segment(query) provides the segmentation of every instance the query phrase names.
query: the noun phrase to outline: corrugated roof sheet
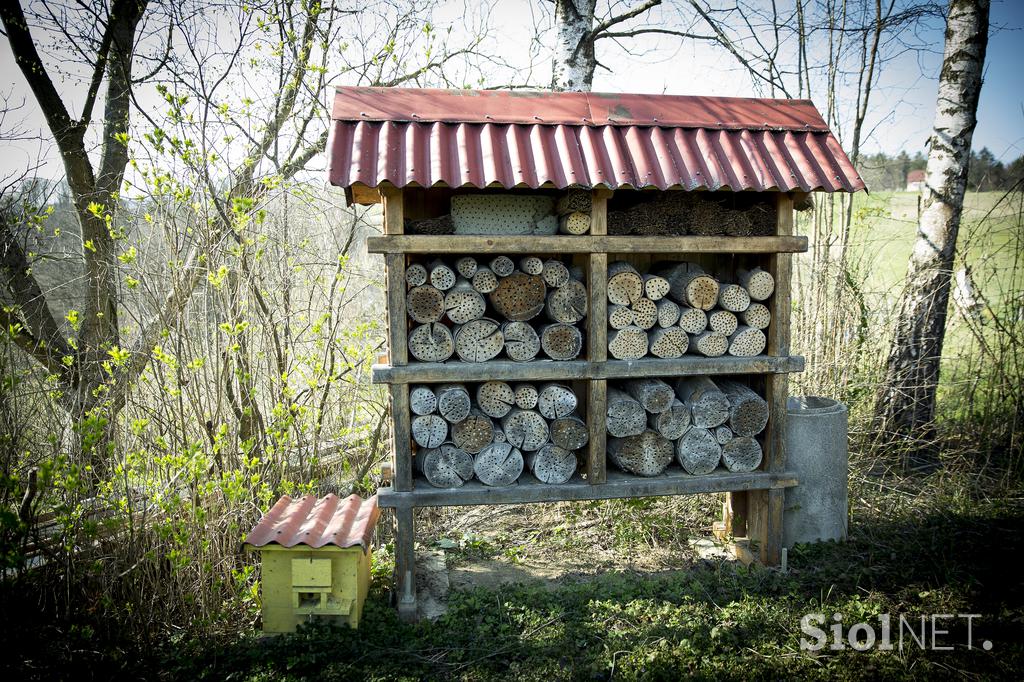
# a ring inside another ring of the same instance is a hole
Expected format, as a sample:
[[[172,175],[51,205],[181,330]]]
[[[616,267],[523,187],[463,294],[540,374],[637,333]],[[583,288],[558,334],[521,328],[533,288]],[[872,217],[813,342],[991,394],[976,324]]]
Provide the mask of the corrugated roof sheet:
[[[365,551],[370,545],[371,537],[380,513],[376,495],[364,501],[358,495],[351,495],[343,500],[332,494],[319,499],[311,494],[294,500],[288,496],[282,496],[245,538],[245,544],[260,547],[273,543],[288,547],[305,545],[315,548],[333,545],[343,548],[359,546]]]
[[[678,96],[338,87],[333,105],[329,171],[330,183],[345,187],[360,183],[373,188],[386,181],[396,186],[503,187],[592,187],[702,190],[855,191],[865,188],[862,180],[810,101]]]

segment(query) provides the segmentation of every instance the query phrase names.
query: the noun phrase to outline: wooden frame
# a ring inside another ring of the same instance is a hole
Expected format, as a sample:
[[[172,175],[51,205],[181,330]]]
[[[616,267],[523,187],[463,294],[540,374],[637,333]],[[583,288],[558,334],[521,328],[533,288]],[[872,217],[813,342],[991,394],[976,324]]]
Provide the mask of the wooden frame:
[[[533,503],[706,493],[726,493],[722,522],[715,524],[716,536],[741,540],[733,546],[741,558],[755,557],[772,566],[780,560],[784,488],[798,484],[795,475],[785,471],[785,438],[788,373],[803,371],[804,359],[790,355],[790,254],[807,251],[807,238],[793,235],[793,199],[787,194],[777,196],[777,235],[761,237],[624,237],[607,235],[607,203],[613,192],[599,188],[593,192],[590,234],[581,236],[429,236],[404,234],[405,203],[403,190],[384,185],[379,189],[384,211],[384,235],[367,239],[368,252],[385,254],[389,353],[387,362],[373,366],[373,382],[388,384],[392,417],[392,485],[378,491],[380,506],[394,509],[396,521],[395,550],[395,592],[400,615],[412,619],[416,615],[414,535],[414,511],[417,507]],[[405,269],[409,254],[457,254],[462,253],[503,253],[576,254],[585,258],[590,310],[586,324],[586,359],[570,361],[412,363],[408,362]],[[589,442],[582,472],[563,485],[545,485],[524,480],[505,488],[489,488],[474,481],[452,491],[414,484],[408,391],[410,383],[470,382],[496,379],[521,381],[557,380],[587,382],[585,396]],[[692,355],[670,360],[647,358],[637,361],[607,360],[607,268],[612,256],[646,264],[652,255],[673,258],[718,254],[765,263],[777,283],[770,305],[773,320],[768,332],[766,356],[707,358]],[[607,380],[646,376],[724,375],[762,375],[771,416],[764,435],[765,455],[761,469],[747,474],[716,473],[698,477],[675,471],[651,479],[606,470],[606,423],[595,416],[607,413]],[[428,197],[418,195],[409,209],[417,216]]]

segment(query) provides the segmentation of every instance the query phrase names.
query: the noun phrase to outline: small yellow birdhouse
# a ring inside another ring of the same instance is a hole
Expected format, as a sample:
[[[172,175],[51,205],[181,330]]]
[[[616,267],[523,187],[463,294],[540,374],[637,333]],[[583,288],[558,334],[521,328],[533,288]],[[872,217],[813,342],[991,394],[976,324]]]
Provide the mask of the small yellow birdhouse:
[[[354,494],[343,500],[332,494],[319,499],[311,494],[294,500],[287,496],[282,497],[250,532],[245,541],[246,551],[260,551],[262,566],[262,609],[263,631],[269,634],[294,632],[297,624],[318,618],[330,619],[357,628],[369,585],[371,553],[370,540],[379,515],[376,495],[365,501]]]

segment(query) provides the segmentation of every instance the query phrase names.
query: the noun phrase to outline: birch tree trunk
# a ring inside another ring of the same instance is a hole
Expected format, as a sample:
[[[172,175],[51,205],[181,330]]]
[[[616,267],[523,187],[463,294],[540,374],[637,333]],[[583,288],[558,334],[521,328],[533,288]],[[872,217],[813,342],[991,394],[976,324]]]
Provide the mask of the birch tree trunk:
[[[883,385],[876,406],[876,414],[882,433],[923,444],[933,437],[936,392],[945,331],[952,268],[961,215],[987,42],[990,4],[988,0],[951,0],[948,13],[944,58],[940,77],[935,118],[926,172],[926,187],[915,246],[909,262],[905,291],[901,303]],[[927,454],[921,447],[914,458]]]
[[[555,16],[557,37],[552,72],[552,89],[556,91],[590,91],[596,66],[595,48],[592,33],[596,0],[555,0]]]

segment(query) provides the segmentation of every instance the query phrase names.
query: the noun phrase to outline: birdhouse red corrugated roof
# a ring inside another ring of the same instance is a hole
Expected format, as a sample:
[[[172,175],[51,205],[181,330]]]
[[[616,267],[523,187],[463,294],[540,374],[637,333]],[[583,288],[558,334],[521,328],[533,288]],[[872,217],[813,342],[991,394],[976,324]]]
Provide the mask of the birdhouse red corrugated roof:
[[[380,513],[376,495],[364,501],[358,495],[351,495],[343,500],[332,494],[318,500],[313,494],[294,499],[288,496],[282,496],[245,538],[245,543],[259,548],[272,543],[287,547],[302,545],[317,548],[333,545],[343,548],[359,546],[365,551],[370,545],[372,534]]]

